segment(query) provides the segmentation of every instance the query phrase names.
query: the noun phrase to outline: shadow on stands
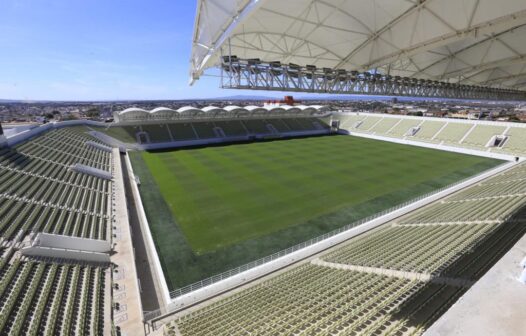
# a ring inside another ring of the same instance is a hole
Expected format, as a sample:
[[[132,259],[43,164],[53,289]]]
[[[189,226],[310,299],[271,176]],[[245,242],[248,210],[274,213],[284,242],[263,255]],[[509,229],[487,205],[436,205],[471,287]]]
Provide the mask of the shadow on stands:
[[[17,151],[17,148],[7,148],[0,150],[0,165],[6,166],[17,169],[21,169],[31,163],[32,159],[24,154]]]
[[[472,283],[478,280],[500,260],[516,243],[526,232],[526,207],[500,225],[490,234],[461,256],[461,257],[439,273],[438,276],[451,278],[464,279]],[[390,318],[393,323],[404,321],[406,331],[417,329],[424,330],[428,328],[471,287],[470,285],[457,286],[429,282],[406,300],[397,311],[391,314]]]

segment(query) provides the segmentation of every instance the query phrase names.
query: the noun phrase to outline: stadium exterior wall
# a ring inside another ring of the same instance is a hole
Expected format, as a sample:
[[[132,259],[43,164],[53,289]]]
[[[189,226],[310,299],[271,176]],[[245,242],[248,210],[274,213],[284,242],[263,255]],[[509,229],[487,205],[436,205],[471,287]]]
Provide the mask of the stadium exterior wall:
[[[362,224],[349,228],[345,227],[314,239],[319,241],[312,243],[308,242],[298,245],[298,249],[290,248],[280,256],[258,266],[236,273],[232,271],[216,276],[217,281],[204,286],[195,285],[195,290],[191,289],[186,293],[172,299],[169,305],[158,310],[145,315],[145,321],[150,321],[154,327],[162,323],[163,318],[212,297],[228,291],[269,274],[280,269],[312,256],[356,236],[379,226],[428,204],[481,181],[489,177],[502,172],[516,165],[516,162],[507,162],[495,168],[433,192],[420,198],[381,213],[375,218],[368,218]]]

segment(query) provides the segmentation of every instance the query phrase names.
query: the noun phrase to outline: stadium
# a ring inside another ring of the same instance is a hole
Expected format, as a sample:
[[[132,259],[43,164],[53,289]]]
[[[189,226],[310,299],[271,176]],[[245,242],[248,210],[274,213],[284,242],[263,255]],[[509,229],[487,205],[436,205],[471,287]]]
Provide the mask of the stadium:
[[[333,109],[330,105],[303,104],[235,105],[147,109],[131,108],[114,111],[112,123],[84,120],[49,123],[8,135],[0,131],[0,335],[15,335],[520,335],[524,334],[526,219],[526,123],[398,115]],[[215,70],[223,88],[335,94],[353,94],[500,101],[526,101],[524,76],[526,5],[523,1],[430,0],[426,1],[299,1],[251,0],[235,1],[199,0],[197,7],[190,70],[190,83]]]

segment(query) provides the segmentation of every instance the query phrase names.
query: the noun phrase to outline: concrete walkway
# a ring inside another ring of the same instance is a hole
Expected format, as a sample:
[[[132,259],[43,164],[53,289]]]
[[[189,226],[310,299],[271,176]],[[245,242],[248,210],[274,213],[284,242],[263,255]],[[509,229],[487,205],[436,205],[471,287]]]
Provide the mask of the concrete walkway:
[[[126,336],[133,336],[131,335],[143,336],[145,333],[144,325],[142,321],[143,317],[140,298],[140,292],[135,263],[135,259],[131,233],[129,223],[123,176],[119,149],[113,149],[114,170],[115,201],[115,210],[114,214],[116,221],[113,225],[115,226],[113,240],[114,244],[114,252],[111,258],[111,262],[116,265],[116,272],[113,273],[113,282],[119,286],[112,290],[114,302],[119,304],[120,310],[114,310],[114,325],[121,328],[121,335]]]
[[[424,336],[495,336],[499,335],[514,336],[521,336],[526,335],[526,311],[524,307],[526,300],[526,285],[517,280],[522,270],[520,263],[526,255],[526,236],[523,236],[510,251],[506,254],[443,315],[425,332]]]
[[[126,194],[128,195],[128,211],[130,227],[133,233],[132,237],[138,271],[137,274],[141,284],[141,301],[144,312],[154,311],[167,304],[164,299],[162,286],[161,283],[163,280],[154,267],[157,256],[152,254],[153,247],[149,246],[146,229],[147,230],[148,223],[141,220],[141,216],[140,212],[142,208],[139,191],[137,188],[135,177],[132,170],[131,163],[128,156],[122,160],[125,166],[123,170]]]
[[[474,282],[465,279],[445,277],[434,277],[428,273],[420,273],[408,271],[403,271],[391,269],[363,266],[335,263],[324,261],[320,259],[315,259],[310,262],[315,265],[339,269],[383,275],[393,277],[414,280],[425,282],[429,282],[448,285],[458,287],[470,287]]]

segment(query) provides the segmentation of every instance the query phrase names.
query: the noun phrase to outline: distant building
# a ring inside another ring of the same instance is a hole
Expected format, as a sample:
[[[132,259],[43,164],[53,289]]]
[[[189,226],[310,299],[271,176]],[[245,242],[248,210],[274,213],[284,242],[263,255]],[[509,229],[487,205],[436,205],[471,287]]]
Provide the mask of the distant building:
[[[278,100],[270,100],[265,102],[264,105],[265,106],[275,106],[286,105],[293,106],[297,104],[301,104],[301,101],[294,100],[293,96],[284,96],[284,99],[282,100],[276,101]]]

